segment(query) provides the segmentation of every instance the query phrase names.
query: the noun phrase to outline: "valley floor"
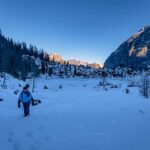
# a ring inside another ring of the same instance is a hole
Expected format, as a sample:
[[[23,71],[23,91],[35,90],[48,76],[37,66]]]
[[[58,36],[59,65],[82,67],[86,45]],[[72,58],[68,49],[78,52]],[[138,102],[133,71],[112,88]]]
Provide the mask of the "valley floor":
[[[13,93],[17,88],[20,92],[22,88],[17,85],[25,85],[25,83],[14,79],[10,77],[7,80],[7,89],[2,89],[0,86],[0,98],[4,98],[4,101],[0,102],[0,150],[150,150],[150,101],[145,99],[139,95],[139,89],[135,87],[129,88],[130,92],[126,95],[125,90],[127,81],[117,80],[108,81],[119,85],[118,89],[109,88],[106,92],[100,87],[98,87],[99,79],[47,79],[40,79],[36,81],[35,91],[33,95],[35,99],[40,99],[42,103],[33,107],[31,105],[31,115],[25,119],[23,116],[23,110],[18,108],[17,107],[17,102],[18,96]],[[49,89],[43,89],[45,84]],[[62,88],[59,88],[61,84]],[[0,84],[2,84],[1,80]]]

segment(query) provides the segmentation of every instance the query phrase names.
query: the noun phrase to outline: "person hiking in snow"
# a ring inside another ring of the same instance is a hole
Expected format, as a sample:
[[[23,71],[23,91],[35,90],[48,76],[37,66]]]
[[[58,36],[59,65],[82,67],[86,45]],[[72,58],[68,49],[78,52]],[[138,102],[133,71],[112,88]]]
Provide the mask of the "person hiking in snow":
[[[34,105],[34,101],[35,101],[33,98],[33,96],[31,100],[32,106]],[[25,86],[27,89],[28,90],[30,86],[31,85],[27,84]]]
[[[32,98],[31,100],[32,106],[34,106],[41,103],[41,100],[37,100]],[[27,89],[28,90],[30,86],[31,85],[27,84],[25,86]]]
[[[18,101],[18,106],[20,109],[20,103],[22,102],[23,103],[24,111],[24,116],[28,116],[29,115],[29,111],[30,103],[31,102],[33,101],[33,97],[31,93],[28,91],[28,87],[25,86],[23,89],[23,90],[20,95]]]

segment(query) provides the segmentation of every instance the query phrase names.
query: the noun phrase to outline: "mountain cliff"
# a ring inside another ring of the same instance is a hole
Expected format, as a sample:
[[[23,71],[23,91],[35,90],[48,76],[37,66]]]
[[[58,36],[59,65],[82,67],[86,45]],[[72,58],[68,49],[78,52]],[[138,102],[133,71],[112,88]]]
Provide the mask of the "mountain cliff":
[[[150,64],[150,26],[145,26],[145,27],[140,30],[140,31],[136,33],[120,45],[117,49],[117,50],[112,53],[107,59],[104,64],[105,69],[106,68],[110,68],[111,69],[119,66],[123,66],[132,67],[136,69],[138,69],[147,65]]]

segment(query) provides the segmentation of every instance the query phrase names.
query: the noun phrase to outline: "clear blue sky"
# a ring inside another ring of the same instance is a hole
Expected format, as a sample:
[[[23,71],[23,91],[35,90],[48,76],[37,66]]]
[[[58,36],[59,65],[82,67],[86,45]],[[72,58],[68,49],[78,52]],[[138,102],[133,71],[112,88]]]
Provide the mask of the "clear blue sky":
[[[150,0],[0,0],[0,27],[5,35],[11,37],[17,41],[22,41],[36,45],[38,48],[42,48],[49,52],[53,52],[60,53],[65,59],[72,58],[81,59],[86,61],[103,63],[108,56],[113,51],[126,39],[137,31],[142,27],[150,24]]]

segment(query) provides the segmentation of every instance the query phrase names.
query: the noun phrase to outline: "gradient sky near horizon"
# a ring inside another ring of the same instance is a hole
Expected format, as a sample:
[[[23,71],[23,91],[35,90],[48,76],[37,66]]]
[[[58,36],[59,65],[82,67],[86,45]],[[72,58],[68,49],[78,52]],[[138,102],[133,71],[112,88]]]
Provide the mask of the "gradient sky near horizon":
[[[0,0],[0,27],[2,31],[5,36],[10,37],[17,41],[24,42],[35,45],[39,48],[42,48],[46,51],[50,53],[58,53],[62,55],[65,59],[73,58],[86,61],[93,62],[103,63],[110,54],[113,51],[125,40],[144,26],[150,24],[150,0]]]

